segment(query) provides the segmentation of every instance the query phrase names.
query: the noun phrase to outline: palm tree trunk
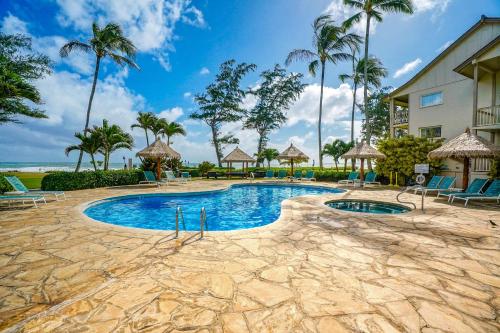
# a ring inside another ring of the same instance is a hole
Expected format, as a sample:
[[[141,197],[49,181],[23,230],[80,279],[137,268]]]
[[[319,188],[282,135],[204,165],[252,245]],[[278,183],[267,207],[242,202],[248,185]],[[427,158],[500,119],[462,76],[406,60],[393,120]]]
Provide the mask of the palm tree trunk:
[[[271,160],[268,160],[268,169],[270,169],[270,164]]]
[[[354,143],[354,120],[355,116],[356,98],[357,83],[358,82],[354,81],[353,86],[353,100],[351,116],[351,143]],[[355,164],[355,159],[351,159],[353,160],[351,162],[354,167]]]
[[[325,67],[325,61],[322,61],[321,68],[321,80],[320,101],[319,111],[318,124],[318,146],[320,170],[321,169],[323,168],[322,149],[321,129],[322,115],[323,92],[324,85]]]
[[[260,157],[264,147],[263,146],[264,139],[264,135],[260,133],[259,132],[259,137],[257,151],[257,158],[256,167],[260,167]]]
[[[367,63],[368,65],[369,42],[369,32],[370,28],[371,14],[367,13],[367,22],[365,35],[364,66],[364,107],[365,114],[367,125],[369,121],[366,110],[367,110],[368,96],[368,79],[367,81],[368,75],[368,68]],[[370,135],[369,125],[368,125],[367,136],[368,143],[369,145]],[[368,167],[371,171],[371,161],[369,158],[367,162],[368,163]]]
[[[334,161],[337,174],[339,170],[338,167],[338,163],[334,158]]]
[[[170,136],[167,135],[167,146],[170,146]]]
[[[90,113],[94,96],[96,87],[99,70],[100,64],[100,56],[96,56],[95,72],[94,73],[93,83],[87,109],[86,120],[84,131],[84,135],[87,136],[88,126],[89,128]],[[83,150],[80,150],[79,158],[77,164],[75,171],[76,173],[80,170],[83,154]]]
[[[222,159],[219,143],[217,137],[217,132],[215,127],[213,126],[211,126],[212,134],[212,140],[216,153],[218,164],[219,167],[223,167],[222,166],[221,158]]]
[[[97,168],[94,156],[95,155],[91,153],[91,155],[90,153],[92,163],[95,171],[97,171]]]
[[[149,140],[148,135],[147,128],[144,128],[145,132],[146,139],[147,143],[147,146],[149,146]]]

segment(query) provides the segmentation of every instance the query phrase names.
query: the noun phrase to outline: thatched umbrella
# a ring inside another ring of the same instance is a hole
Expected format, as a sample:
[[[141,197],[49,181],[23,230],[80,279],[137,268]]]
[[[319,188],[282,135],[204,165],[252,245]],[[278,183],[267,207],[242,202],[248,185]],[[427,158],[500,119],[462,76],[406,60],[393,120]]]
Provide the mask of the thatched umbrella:
[[[384,159],[387,157],[376,149],[365,142],[361,142],[344,154],[342,156],[343,159],[354,159],[358,158],[361,160],[360,171],[360,180],[363,181],[364,179],[364,159]]]
[[[428,153],[428,158],[433,159],[441,159],[450,158],[460,160],[464,162],[462,188],[467,188],[469,181],[469,164],[471,158],[493,158],[500,155],[500,149],[485,139],[470,132],[470,128],[466,128],[465,132],[457,137],[449,141],[440,147]]]
[[[252,163],[257,162],[253,158],[237,147],[234,150],[225,157],[222,160],[223,163],[227,163],[228,171],[228,178],[230,178],[230,171],[233,162],[236,163],[240,163],[240,161],[243,165],[243,170],[245,173],[245,164],[246,166],[246,170],[248,173],[248,163]]]
[[[137,153],[136,155],[141,157],[148,158],[157,158],[157,180],[161,179],[161,159],[170,157],[171,158],[181,158],[181,155],[165,143],[158,138],[152,144]]]
[[[298,162],[307,161],[309,160],[309,157],[291,143],[291,145],[281,153],[278,155],[277,159],[280,160],[287,160],[290,162],[291,166],[291,173],[293,176],[293,172],[294,162]]]

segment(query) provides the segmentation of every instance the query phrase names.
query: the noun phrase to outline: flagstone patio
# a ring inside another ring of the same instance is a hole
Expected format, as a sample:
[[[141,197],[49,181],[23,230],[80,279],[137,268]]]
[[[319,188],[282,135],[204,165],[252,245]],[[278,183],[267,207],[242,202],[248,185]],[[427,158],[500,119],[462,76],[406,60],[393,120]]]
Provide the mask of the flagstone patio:
[[[496,207],[449,205],[443,200],[426,199],[426,210],[391,216],[344,213],[322,205],[328,199],[345,197],[383,200],[393,202],[397,192],[389,189],[351,191],[343,194],[296,198],[283,202],[281,220],[258,229],[229,232],[209,232],[202,241],[194,234],[183,233],[175,240],[172,232],[131,229],[90,221],[81,212],[82,204],[105,197],[134,193],[166,191],[189,191],[227,187],[228,181],[194,181],[182,186],[101,189],[70,192],[66,201],[50,203],[37,209],[0,210],[0,331],[13,332],[289,332],[500,332],[500,209]],[[499,227],[493,228],[489,220],[496,222]],[[419,197],[409,195],[416,203]]]

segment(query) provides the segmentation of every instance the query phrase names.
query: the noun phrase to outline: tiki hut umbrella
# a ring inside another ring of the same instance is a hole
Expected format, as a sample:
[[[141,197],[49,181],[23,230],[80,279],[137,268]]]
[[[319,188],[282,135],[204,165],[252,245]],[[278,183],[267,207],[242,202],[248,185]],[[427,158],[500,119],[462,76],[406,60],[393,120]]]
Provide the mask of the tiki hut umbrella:
[[[464,162],[462,188],[467,188],[469,181],[469,163],[471,158],[493,158],[500,155],[500,148],[493,145],[483,138],[471,133],[469,128],[466,128],[465,132],[457,137],[449,141],[440,147],[428,153],[428,158],[433,159],[441,159],[450,158],[463,161]]]
[[[355,159],[359,158],[361,160],[360,171],[360,181],[364,181],[364,159],[385,159],[385,155],[369,145],[369,144],[365,142],[361,142],[347,152],[341,157],[344,159]]]
[[[157,179],[160,180],[161,178],[161,159],[169,157],[172,158],[179,158],[182,156],[170,147],[165,143],[158,138],[154,142],[144,149],[138,152],[136,155],[141,157],[148,158],[152,158],[157,159]]]
[[[248,172],[248,163],[253,163],[256,161],[253,158],[237,147],[234,150],[225,157],[222,160],[223,163],[227,163],[228,171],[228,178],[230,178],[230,170],[232,166],[232,163],[240,163],[240,161],[243,165],[243,170],[245,173],[245,164],[246,166],[246,172]]]
[[[278,155],[277,159],[280,160],[287,160],[290,162],[291,166],[291,173],[293,176],[293,172],[294,162],[297,162],[308,161],[309,159],[310,158],[297,148],[291,143],[291,145],[281,153]]]

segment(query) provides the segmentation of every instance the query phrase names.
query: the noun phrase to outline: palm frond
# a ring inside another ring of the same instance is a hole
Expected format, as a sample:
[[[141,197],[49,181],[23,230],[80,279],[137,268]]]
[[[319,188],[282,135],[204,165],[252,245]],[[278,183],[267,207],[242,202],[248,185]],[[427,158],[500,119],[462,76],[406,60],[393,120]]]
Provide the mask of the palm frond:
[[[365,6],[365,4],[363,1],[353,0],[345,0],[343,1],[344,5],[345,5],[358,9],[363,10]]]
[[[286,66],[290,65],[291,62],[296,61],[307,61],[312,60],[318,56],[317,54],[311,51],[303,49],[295,49],[289,53],[285,62]]]
[[[314,60],[309,64],[308,69],[309,73],[313,76],[316,76],[316,73],[319,66],[319,60]]]
[[[108,53],[109,57],[111,57],[114,61],[116,63],[121,66],[123,66],[127,65],[136,69],[139,69],[139,67],[135,62],[128,58],[117,54],[115,53]]]
[[[92,49],[91,46],[85,43],[81,42],[77,40],[72,40],[61,47],[59,53],[61,57],[66,57],[74,50],[78,50],[84,52],[88,52]]]
[[[338,77],[341,82],[346,82],[348,80],[352,80],[353,76],[348,74],[340,74]]]
[[[349,29],[356,23],[360,22],[362,18],[363,12],[358,12],[351,17],[344,21],[342,24],[344,28]]]
[[[385,12],[396,13],[402,13],[411,14],[414,12],[414,8],[413,4],[411,0],[379,0],[377,4],[375,4],[374,8],[379,8]]]

